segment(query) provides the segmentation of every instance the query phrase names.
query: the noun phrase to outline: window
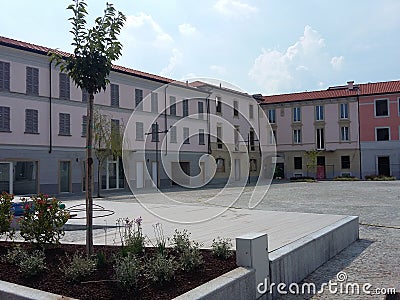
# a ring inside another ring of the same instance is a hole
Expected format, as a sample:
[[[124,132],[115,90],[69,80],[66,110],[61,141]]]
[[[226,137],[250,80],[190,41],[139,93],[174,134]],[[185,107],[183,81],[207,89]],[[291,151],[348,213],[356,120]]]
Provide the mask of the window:
[[[59,73],[59,98],[65,100],[69,100],[70,98],[70,80],[68,75],[64,73]]]
[[[169,131],[170,133],[170,143],[177,143],[177,131],[175,126],[171,126]]]
[[[315,107],[315,111],[316,113],[315,118],[317,121],[321,121],[324,120],[324,107],[321,105],[319,105]]]
[[[218,149],[222,149],[223,148],[222,137],[222,128],[221,126],[217,126],[217,147]]]
[[[10,63],[0,61],[0,91],[9,91],[10,89]]]
[[[141,89],[135,89],[135,108],[138,110],[142,110],[143,108],[142,102],[143,98],[143,90]]]
[[[349,141],[349,127],[345,126],[342,126],[340,129],[340,140],[343,141]]]
[[[239,126],[235,125],[234,128],[234,143],[235,151],[239,151],[239,134],[240,130]]]
[[[388,99],[378,99],[380,100],[375,100],[375,115],[376,117],[389,116],[389,108]]]
[[[114,107],[119,107],[119,85],[115,84],[111,84],[111,106]]]
[[[383,128],[376,128],[376,140],[379,141],[386,141],[390,140],[390,129],[387,127]]]
[[[8,107],[0,106],[0,131],[3,132],[9,132],[10,130],[10,108]]]
[[[170,96],[170,115],[172,116],[176,116],[176,98],[174,96]]]
[[[84,90],[82,90],[82,101],[83,103],[87,103],[89,99],[90,95],[89,95],[88,91]]]
[[[252,119],[254,118],[254,106],[251,104],[249,104],[249,118]]]
[[[82,117],[82,132],[81,136],[84,137],[86,137],[87,133],[87,117],[88,116],[84,115]]]
[[[300,122],[301,120],[301,107],[294,107],[293,110],[293,122]]]
[[[238,101],[235,100],[233,103],[233,116],[235,117],[239,117],[239,113],[238,106],[239,106]]]
[[[294,157],[294,169],[297,170],[301,170],[303,168],[302,165],[302,157]]]
[[[350,156],[341,156],[341,168],[344,169],[350,169]]]
[[[325,148],[324,145],[324,129],[322,128],[318,128],[316,131],[316,146],[317,150],[321,150]]]
[[[216,112],[220,114],[222,113],[222,104],[221,97],[216,97]]]
[[[199,145],[205,145],[205,140],[204,129],[199,129]]]
[[[274,109],[269,109],[268,112],[268,117],[269,123],[274,124],[276,123],[276,110]]]
[[[158,94],[153,92],[151,94],[151,112],[158,112]]]
[[[26,67],[26,94],[33,95],[37,95],[39,94],[38,89],[39,91],[39,69],[37,68],[30,67]]]
[[[348,103],[340,103],[340,119],[348,119],[349,117],[348,110],[349,112],[349,107]]]
[[[66,113],[59,113],[59,135],[66,136],[70,136],[70,114]]]
[[[144,130],[143,123],[141,122],[136,122],[135,128],[136,130],[136,135],[135,140],[138,141],[143,141],[144,139]]]
[[[117,119],[111,119],[111,135],[113,136],[117,135],[117,137],[120,133],[120,121]]]
[[[183,107],[183,117],[185,117],[189,115],[189,110],[188,99],[184,99],[182,103]]]
[[[255,133],[253,129],[250,129],[249,135],[250,141],[249,140],[250,148],[249,150],[254,151],[255,151]]]
[[[183,138],[184,142],[182,143],[186,144],[190,144],[189,135],[189,128],[185,127],[183,129]]]
[[[154,123],[153,125],[152,123],[152,130],[151,134],[152,138],[151,141],[154,142],[159,142],[159,128],[158,123]]]
[[[204,114],[204,103],[202,101],[198,101],[198,113],[199,119],[203,119],[204,117],[203,112]]]
[[[254,172],[257,171],[257,160],[255,159],[250,159],[249,161],[250,163],[250,167],[249,165],[250,169],[250,172]]]
[[[38,110],[30,109],[26,109],[25,112],[25,133],[38,133]]]
[[[293,132],[293,143],[296,144],[301,144],[302,140],[301,131],[301,129],[294,129]]]
[[[225,172],[225,160],[222,158],[217,158],[216,161],[216,172],[221,173]]]

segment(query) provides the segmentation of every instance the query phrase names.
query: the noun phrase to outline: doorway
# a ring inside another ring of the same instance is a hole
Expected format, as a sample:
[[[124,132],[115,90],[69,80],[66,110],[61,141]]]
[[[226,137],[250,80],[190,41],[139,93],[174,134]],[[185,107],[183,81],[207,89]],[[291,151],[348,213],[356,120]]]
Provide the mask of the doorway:
[[[326,178],[325,165],[325,156],[317,156],[317,172],[316,176],[318,180],[324,179]]]
[[[11,162],[0,162],[0,192],[4,192],[3,191],[8,193],[13,194],[13,181],[12,183],[13,166]]]
[[[142,162],[136,162],[136,188],[143,188],[144,186],[144,163]]]
[[[390,157],[388,156],[379,156],[377,161],[378,167],[378,175],[389,176],[391,176],[390,163]]]
[[[59,192],[62,193],[68,193],[70,192],[71,182],[71,176],[70,161],[60,161],[59,170]]]

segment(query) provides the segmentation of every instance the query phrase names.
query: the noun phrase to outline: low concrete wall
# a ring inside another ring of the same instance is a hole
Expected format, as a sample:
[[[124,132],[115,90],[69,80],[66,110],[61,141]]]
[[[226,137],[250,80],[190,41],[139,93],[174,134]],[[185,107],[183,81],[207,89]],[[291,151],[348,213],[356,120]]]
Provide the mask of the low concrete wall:
[[[195,299],[208,300],[223,300],[230,299],[241,300],[256,299],[256,291],[254,287],[255,277],[255,270],[241,267],[239,267],[210,281],[190,291],[175,298],[175,300],[191,300]]]
[[[281,283],[289,284],[299,282],[323,264],[359,238],[359,218],[354,216],[349,216],[335,223],[279,249],[269,253],[270,265],[270,283],[280,284]],[[275,287],[273,291],[273,296],[277,296]]]
[[[27,287],[3,281],[0,281],[0,299],[5,300],[62,300],[60,299],[67,300],[74,300],[74,298],[67,297],[58,295]]]

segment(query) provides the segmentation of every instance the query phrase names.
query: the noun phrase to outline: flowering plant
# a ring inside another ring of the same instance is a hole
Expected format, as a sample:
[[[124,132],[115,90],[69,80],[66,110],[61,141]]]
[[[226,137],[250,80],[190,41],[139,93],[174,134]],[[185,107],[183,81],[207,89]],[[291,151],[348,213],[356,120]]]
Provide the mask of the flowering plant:
[[[14,197],[14,195],[3,192],[0,197],[0,237],[4,235],[5,235],[6,238],[12,238],[14,231],[11,227],[11,224],[13,219],[12,206],[12,201]]]
[[[119,231],[124,254],[131,253],[135,255],[139,255],[144,253],[145,245],[145,238],[142,231],[142,219],[141,217],[134,219],[125,218],[121,218],[117,220],[117,224]]]
[[[24,205],[24,214],[20,221],[21,235],[26,241],[32,241],[41,245],[48,244],[58,244],[60,239],[64,234],[63,225],[69,220],[69,212],[64,208],[60,208],[60,201],[53,197],[44,194],[40,194],[36,196],[32,196],[32,201],[25,200]]]

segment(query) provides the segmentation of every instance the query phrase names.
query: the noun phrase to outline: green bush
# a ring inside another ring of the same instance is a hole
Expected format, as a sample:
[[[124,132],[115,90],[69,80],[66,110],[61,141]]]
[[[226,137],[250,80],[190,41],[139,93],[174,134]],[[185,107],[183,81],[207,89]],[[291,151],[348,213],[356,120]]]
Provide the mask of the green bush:
[[[184,248],[183,252],[181,252],[179,259],[179,263],[181,268],[186,271],[191,271],[197,269],[203,262],[203,258],[200,251],[200,246],[198,243],[194,242],[193,244],[186,248]]]
[[[190,238],[190,234],[185,228],[183,231],[179,231],[176,229],[174,234],[172,238],[170,240],[174,250],[178,253],[182,253],[188,249],[189,249],[191,245]]]
[[[378,175],[366,175],[365,178],[366,180],[371,181],[392,181],[396,180],[396,177],[392,176]]]
[[[157,253],[154,257],[149,260],[147,264],[147,271],[148,271],[147,275],[150,280],[161,285],[171,281],[175,276],[175,274],[179,266],[175,260],[159,253]]]
[[[5,236],[7,240],[7,238],[12,238],[14,233],[14,230],[12,230],[11,225],[13,218],[12,205],[12,201],[14,197],[12,194],[9,194],[5,192],[3,192],[0,196],[0,237]]]
[[[213,253],[215,257],[226,260],[227,259],[233,255],[233,252],[230,250],[233,246],[230,238],[222,238],[218,237],[218,238],[213,240],[212,247],[212,253]]]
[[[125,257],[117,258],[114,267],[115,272],[115,276],[117,280],[121,287],[129,291],[136,290],[142,270],[141,269],[141,262],[135,255],[129,254]]]
[[[121,240],[122,248],[121,252],[122,256],[126,256],[130,253],[136,255],[140,255],[144,253],[145,247],[145,237],[143,236],[141,224],[143,219],[140,217],[136,219],[123,218],[117,219],[117,225],[119,232]]]
[[[45,260],[45,256],[44,252],[39,250],[36,250],[30,253],[25,252],[25,253],[20,261],[18,265],[19,267],[20,272],[29,277],[35,276],[43,272],[46,268]]]
[[[76,252],[71,259],[68,255],[65,263],[63,263],[60,269],[65,275],[68,280],[72,281],[77,282],[86,278],[95,271],[96,267],[96,261],[93,259],[85,257],[82,253]]]
[[[339,176],[334,178],[335,181],[359,181],[359,178],[358,178],[354,176],[349,176],[345,175],[347,176]]]
[[[2,259],[3,261],[8,263],[17,265],[23,259],[26,254],[26,251],[22,249],[19,245],[18,245],[14,247],[10,249],[9,249],[5,257]]]
[[[49,198],[48,195],[41,194],[32,197],[33,202],[25,202],[24,210],[24,214],[20,222],[20,234],[26,241],[38,243],[39,245],[50,244],[58,244],[60,239],[62,238],[64,234],[63,225],[68,221],[69,213],[65,208],[60,208],[60,201],[54,198]]]

